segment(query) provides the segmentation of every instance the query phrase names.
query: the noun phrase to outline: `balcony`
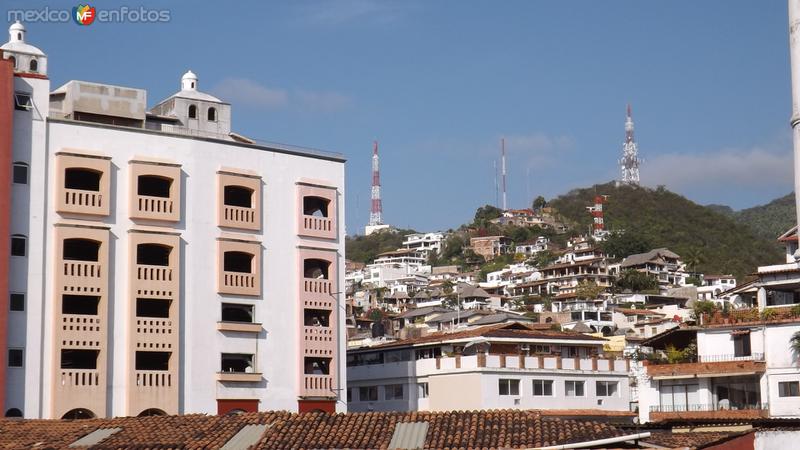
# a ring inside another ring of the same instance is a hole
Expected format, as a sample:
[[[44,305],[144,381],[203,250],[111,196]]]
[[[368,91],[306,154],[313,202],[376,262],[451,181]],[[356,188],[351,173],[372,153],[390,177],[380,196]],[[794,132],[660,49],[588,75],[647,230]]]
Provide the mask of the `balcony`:
[[[161,220],[178,220],[175,216],[174,203],[172,199],[159,197],[143,195],[135,195],[135,208],[133,212],[137,217]]]
[[[156,388],[171,388],[173,385],[172,375],[169,371],[147,370],[135,370],[134,373],[137,390],[142,390],[142,388],[147,388],[151,389]]]
[[[262,379],[262,373],[232,372],[218,372],[216,377],[217,381],[226,382],[260,382]]]
[[[335,187],[314,183],[298,182],[298,232],[300,236],[333,240],[337,239],[337,228],[336,224],[337,210],[336,204],[338,193]]]
[[[258,230],[260,227],[259,220],[257,220],[257,210],[252,208],[227,205],[222,205],[222,217],[220,217],[220,226],[253,230]]]
[[[227,271],[222,271],[222,283],[220,287],[220,292],[223,293],[239,295],[252,295],[256,296],[260,294],[258,290],[256,276],[256,274]]]
[[[101,383],[99,370],[95,369],[60,369],[60,388],[64,389],[69,388],[94,388],[99,387]]]
[[[217,330],[222,331],[240,332],[249,333],[259,333],[262,331],[263,327],[261,323],[236,322],[226,321],[217,321]]]
[[[100,317],[96,315],[86,315],[66,314],[61,316],[62,328],[61,332],[57,338],[62,341],[87,343],[80,346],[85,347],[99,348],[100,343],[103,339],[103,331],[100,325]]]
[[[335,239],[335,234],[334,223],[332,219],[327,217],[320,217],[308,215],[302,215],[302,225],[300,233],[302,235]]]
[[[260,242],[225,238],[218,238],[218,282],[218,293],[248,296],[261,296],[261,284],[260,280],[261,264],[261,246]]]
[[[332,357],[335,352],[334,331],[331,327],[315,326],[303,326],[304,353],[309,356]]]
[[[334,290],[332,281],[325,279],[303,278],[301,282],[301,296],[303,300],[303,306],[306,308],[318,308],[333,309],[335,298],[333,295]]]
[[[143,219],[174,222],[181,221],[180,201],[181,195],[181,170],[179,165],[160,161],[152,161],[132,160],[130,164],[130,218],[135,219]]]
[[[225,169],[217,172],[217,178],[218,192],[217,196],[218,226],[229,228],[257,231],[261,230],[261,203],[262,181],[260,176],[253,172],[237,169]]]
[[[55,208],[58,213],[64,213],[99,216],[107,216],[110,212],[109,196],[110,184],[110,158],[76,153],[58,152],[56,156],[56,182],[57,190],[55,202]]]
[[[105,282],[105,278],[102,273],[102,265],[98,262],[70,260],[62,261],[62,280],[63,292],[67,293],[96,294],[101,292]]]
[[[174,272],[172,267],[159,265],[136,264],[136,287],[137,295],[153,297],[173,297],[177,288],[177,280],[174,279]]]
[[[717,404],[700,404],[678,405],[652,406],[650,409],[650,417],[651,421],[673,420],[677,419],[684,420],[736,419],[740,420],[769,418],[769,409],[767,403],[758,403],[746,405],[721,405],[719,401]]]
[[[335,397],[336,395],[334,390],[333,375],[325,375],[303,374],[303,385],[301,391],[301,396],[308,397]]]
[[[108,207],[104,205],[102,193],[95,191],[63,188],[63,197],[58,212],[66,212],[86,214],[108,215]]]
[[[736,376],[745,374],[762,373],[766,370],[764,355],[760,353],[754,353],[748,356],[737,356],[728,354],[722,355],[703,355],[699,357],[699,361],[693,360],[677,363],[668,363],[664,361],[644,361],[648,375],[656,379],[666,379],[678,377],[695,377],[700,378],[712,376]]]

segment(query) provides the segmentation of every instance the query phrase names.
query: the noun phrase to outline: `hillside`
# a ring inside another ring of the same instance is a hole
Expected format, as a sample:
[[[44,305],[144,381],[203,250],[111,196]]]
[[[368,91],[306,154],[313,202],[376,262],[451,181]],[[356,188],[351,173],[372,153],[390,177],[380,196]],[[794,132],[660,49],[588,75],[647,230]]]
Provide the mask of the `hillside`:
[[[625,186],[616,187],[613,182],[584,189],[576,189],[551,201],[550,206],[556,208],[562,216],[580,229],[588,229],[592,217],[587,213],[586,206],[591,205],[596,194],[608,195],[605,211],[606,228],[612,230],[626,230],[626,240],[638,242],[651,248],[666,247],[687,258],[695,259],[698,271],[708,273],[731,273],[740,278],[755,271],[757,265],[781,262],[781,253],[772,240],[756,235],[748,226],[738,222],[727,214],[695,203],[663,188],[655,189]]]
[[[415,233],[415,230],[397,230],[393,231],[383,231],[374,233],[368,236],[361,235],[345,237],[345,253],[348,260],[365,263],[371,263],[377,255],[381,253],[395,250],[402,247],[402,243],[406,235]]]
[[[794,194],[792,193],[774,200],[766,204],[746,209],[733,213],[733,217],[737,222],[745,225],[755,232],[755,234],[765,239],[773,240],[793,226],[796,220],[795,213]]]

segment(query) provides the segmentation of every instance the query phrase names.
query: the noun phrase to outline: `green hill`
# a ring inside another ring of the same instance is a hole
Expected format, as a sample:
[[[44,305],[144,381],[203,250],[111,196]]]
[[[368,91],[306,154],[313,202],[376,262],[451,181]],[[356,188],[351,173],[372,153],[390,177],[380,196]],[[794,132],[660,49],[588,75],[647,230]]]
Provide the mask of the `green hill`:
[[[361,235],[353,236],[347,236],[345,239],[345,253],[348,260],[365,263],[371,263],[378,254],[402,248],[402,243],[406,235],[416,233],[414,230],[401,230],[386,230],[374,233],[368,236]]]
[[[747,226],[724,212],[699,205],[664,188],[652,189],[641,187],[619,186],[610,183],[583,189],[576,189],[549,202],[566,220],[572,222],[578,229],[587,230],[591,223],[591,217],[585,208],[593,203],[594,195],[600,194],[608,196],[605,206],[605,227],[610,230],[624,230],[627,241],[640,243],[640,247],[648,246],[652,248],[666,247],[687,258],[696,259],[696,270],[706,273],[731,273],[740,278],[755,271],[757,266],[781,262],[781,252],[773,240],[757,235]]]
[[[747,226],[754,231],[757,236],[774,241],[779,236],[793,226],[796,220],[795,214],[794,194],[792,193],[774,200],[766,204],[750,208],[735,212],[733,216],[736,221]]]

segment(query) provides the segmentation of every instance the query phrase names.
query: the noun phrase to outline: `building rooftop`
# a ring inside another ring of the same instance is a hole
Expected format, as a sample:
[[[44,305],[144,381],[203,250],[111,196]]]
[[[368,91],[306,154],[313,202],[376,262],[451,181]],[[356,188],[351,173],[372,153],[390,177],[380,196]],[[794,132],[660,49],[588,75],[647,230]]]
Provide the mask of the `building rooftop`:
[[[485,410],[481,411],[422,412],[389,413],[377,412],[343,414],[267,412],[220,416],[193,415],[177,416],[125,417],[110,419],[64,420],[0,420],[0,449],[66,448],[88,435],[95,448],[186,449],[223,448],[243,448],[252,441],[258,449],[338,448],[360,449],[413,448],[439,449],[448,448],[476,449],[489,448],[515,449],[559,445],[634,435],[609,424],[575,417],[571,418],[546,416],[535,410]],[[96,431],[117,429],[112,433]]]
[[[659,262],[662,258],[679,259],[680,256],[666,248],[658,248],[645,253],[631,255],[624,259],[620,266],[624,268],[641,265],[650,262]]]

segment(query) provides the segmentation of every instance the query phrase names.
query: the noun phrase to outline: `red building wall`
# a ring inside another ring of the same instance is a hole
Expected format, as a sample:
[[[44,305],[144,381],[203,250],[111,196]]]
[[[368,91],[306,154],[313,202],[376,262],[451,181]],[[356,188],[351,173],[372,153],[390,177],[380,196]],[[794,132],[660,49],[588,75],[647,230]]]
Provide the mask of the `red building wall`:
[[[301,413],[320,411],[332,414],[336,412],[336,400],[298,400],[298,412]]]
[[[217,415],[224,415],[235,410],[240,410],[246,412],[258,412],[258,408],[259,400],[247,399],[217,399],[218,407]]]
[[[9,275],[10,243],[11,178],[12,168],[13,94],[14,90],[13,67],[11,61],[0,59],[0,410],[0,414],[5,415],[6,376],[8,351],[7,340],[7,331],[9,304],[9,289],[8,285]]]
[[[707,450],[753,450],[755,447],[755,432],[751,432],[745,435],[732,439],[728,440],[719,444],[704,448]]]

